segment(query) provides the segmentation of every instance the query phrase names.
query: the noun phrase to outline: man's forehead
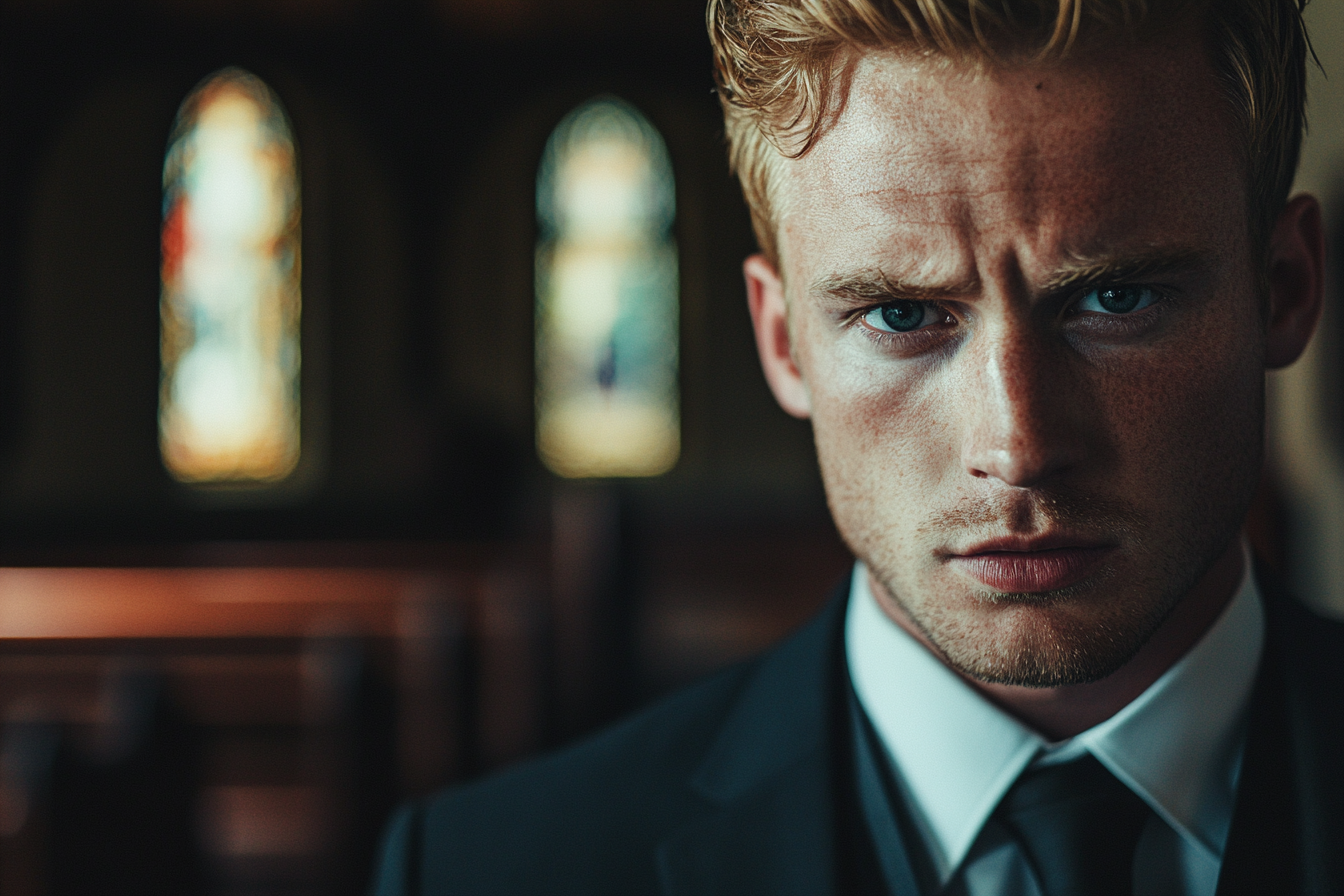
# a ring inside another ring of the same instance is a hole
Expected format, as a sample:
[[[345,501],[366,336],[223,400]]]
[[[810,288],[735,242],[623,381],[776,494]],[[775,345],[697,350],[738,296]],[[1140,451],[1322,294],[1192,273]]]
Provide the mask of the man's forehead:
[[[866,240],[900,240],[907,265],[963,280],[975,276],[971,245],[959,260],[948,255],[949,242],[963,244],[967,235],[1006,227],[1021,236],[1023,229],[1067,230],[1068,244],[1055,247],[1066,253],[1090,255],[1123,235],[1141,244],[1152,202],[1162,204],[1175,191],[1188,195],[1194,206],[1245,201],[1240,153],[1212,71],[1200,54],[1176,59],[1165,45],[1131,45],[1100,62],[1084,59],[1053,65],[976,65],[894,51],[871,51],[853,60],[849,92],[839,117],[807,155],[784,163],[778,198],[785,256],[798,251],[816,253],[818,239],[837,250]]]
[[[1217,114],[1220,100],[1212,71],[1199,57],[1174,60],[1158,46],[1137,45],[1126,48],[1127,64],[1082,60],[1046,65],[973,63],[890,50],[865,52],[855,59],[841,112],[809,153],[783,166],[796,179],[820,179],[838,187],[864,184],[875,163],[897,176],[896,192],[918,195],[923,187],[941,190],[943,177],[974,183],[977,177],[1001,177],[1005,171],[1023,170],[1023,177],[1047,174],[1059,161],[1085,158],[1088,152],[1117,163],[1133,158],[1140,143],[1150,151],[1156,143],[1170,146],[1173,154],[1184,148],[1179,141],[1155,141],[1157,128],[1165,126],[1192,134],[1198,127],[1228,118]],[[1233,146],[1236,135],[1228,120],[1225,135]],[[1044,171],[1027,175],[1033,166]]]

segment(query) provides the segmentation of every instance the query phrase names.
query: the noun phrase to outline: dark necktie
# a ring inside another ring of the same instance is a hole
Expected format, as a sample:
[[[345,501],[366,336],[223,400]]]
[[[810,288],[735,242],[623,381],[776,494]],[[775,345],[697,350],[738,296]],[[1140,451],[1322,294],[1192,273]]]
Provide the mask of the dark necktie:
[[[1132,868],[1138,840],[1152,809],[1089,754],[1083,759],[1025,772],[1004,798],[994,815],[1019,842],[1046,896],[1129,896],[1133,893]]]

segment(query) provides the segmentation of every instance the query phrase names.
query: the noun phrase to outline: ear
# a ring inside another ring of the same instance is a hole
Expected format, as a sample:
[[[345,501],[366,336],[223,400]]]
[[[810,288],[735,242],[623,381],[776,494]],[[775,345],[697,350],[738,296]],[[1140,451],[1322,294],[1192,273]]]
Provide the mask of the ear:
[[[1281,368],[1294,362],[1305,349],[1315,329],[1322,310],[1324,283],[1324,236],[1320,206],[1315,197],[1304,194],[1290,200],[1280,215],[1270,236],[1268,285],[1270,305],[1267,330],[1266,366],[1271,369]]]
[[[766,379],[778,403],[790,415],[800,418],[810,417],[810,396],[805,382],[793,356],[788,320],[788,312],[782,279],[775,267],[763,255],[757,254],[747,258],[743,266],[749,306],[758,350]]]

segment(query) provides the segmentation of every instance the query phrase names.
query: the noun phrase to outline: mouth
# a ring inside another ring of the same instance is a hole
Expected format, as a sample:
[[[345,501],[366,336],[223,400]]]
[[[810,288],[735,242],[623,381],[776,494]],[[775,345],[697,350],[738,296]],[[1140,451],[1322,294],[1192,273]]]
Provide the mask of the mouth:
[[[993,591],[1023,594],[1056,591],[1078,583],[1093,573],[1115,546],[1088,540],[1062,537],[996,539],[948,555],[947,559],[952,565]]]

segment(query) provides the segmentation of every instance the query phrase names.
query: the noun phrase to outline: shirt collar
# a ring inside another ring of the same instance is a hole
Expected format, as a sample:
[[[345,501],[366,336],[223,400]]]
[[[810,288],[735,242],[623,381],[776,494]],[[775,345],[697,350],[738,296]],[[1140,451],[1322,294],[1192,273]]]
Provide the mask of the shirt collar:
[[[1033,762],[1065,761],[1089,751],[1188,841],[1220,861],[1230,822],[1241,743],[1241,723],[1250,694],[1264,641],[1263,610],[1248,555],[1241,585],[1224,611],[1194,647],[1136,699],[1111,718],[1069,740],[1053,744],[987,700],[882,612],[872,594],[865,565],[856,563],[846,621],[846,654],[856,694],[888,753],[900,789],[942,881],[946,883],[965,857],[985,822],[1021,772]]]

